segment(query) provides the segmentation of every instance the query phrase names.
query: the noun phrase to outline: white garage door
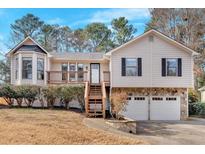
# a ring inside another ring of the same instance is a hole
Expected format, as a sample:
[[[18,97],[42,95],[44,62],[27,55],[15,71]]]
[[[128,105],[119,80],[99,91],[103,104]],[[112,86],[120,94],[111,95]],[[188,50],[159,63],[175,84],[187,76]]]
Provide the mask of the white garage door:
[[[134,120],[180,120],[180,101],[179,97],[175,96],[162,96],[164,97],[156,96],[151,96],[150,98],[146,96],[129,96],[128,99],[128,103],[126,107],[126,110],[122,112],[122,116],[123,115],[128,118],[130,118]]]
[[[158,97],[151,97],[150,102],[150,120],[180,120],[180,102],[179,97],[172,97],[174,96],[166,97],[160,97],[156,96]]]
[[[128,103],[126,107],[126,110],[121,114],[128,118],[130,118],[134,120],[148,120],[148,97],[144,96],[129,96],[128,99]]]

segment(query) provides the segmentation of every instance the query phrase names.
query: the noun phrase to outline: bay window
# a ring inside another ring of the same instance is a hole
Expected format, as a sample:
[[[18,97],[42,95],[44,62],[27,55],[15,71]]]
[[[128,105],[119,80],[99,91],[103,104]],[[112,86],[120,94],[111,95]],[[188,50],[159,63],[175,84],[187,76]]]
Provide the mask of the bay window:
[[[44,59],[40,58],[38,58],[37,61],[37,79],[40,80],[44,80]]]
[[[23,57],[22,60],[22,79],[32,79],[32,58],[30,57]]]
[[[19,67],[18,69],[19,65],[18,58],[16,58],[15,61],[15,79],[18,79],[18,71]]]

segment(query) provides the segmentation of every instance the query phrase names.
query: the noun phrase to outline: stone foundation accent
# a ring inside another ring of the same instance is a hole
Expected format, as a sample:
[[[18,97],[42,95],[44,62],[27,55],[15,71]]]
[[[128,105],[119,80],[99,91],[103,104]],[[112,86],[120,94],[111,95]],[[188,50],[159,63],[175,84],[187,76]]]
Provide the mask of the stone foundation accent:
[[[188,117],[188,92],[187,88],[112,88],[112,93],[117,93],[121,91],[125,91],[127,94],[131,93],[135,95],[142,96],[180,96],[181,108],[181,120],[186,120]]]

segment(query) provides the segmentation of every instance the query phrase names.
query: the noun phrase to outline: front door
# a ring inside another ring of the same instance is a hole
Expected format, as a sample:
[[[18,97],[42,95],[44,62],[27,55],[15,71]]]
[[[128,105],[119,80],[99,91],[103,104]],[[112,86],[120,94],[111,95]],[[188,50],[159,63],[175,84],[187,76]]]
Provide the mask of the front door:
[[[91,84],[99,84],[100,82],[100,64],[98,63],[93,63],[89,66],[91,67],[91,72],[90,70],[91,75],[90,73],[91,79]]]

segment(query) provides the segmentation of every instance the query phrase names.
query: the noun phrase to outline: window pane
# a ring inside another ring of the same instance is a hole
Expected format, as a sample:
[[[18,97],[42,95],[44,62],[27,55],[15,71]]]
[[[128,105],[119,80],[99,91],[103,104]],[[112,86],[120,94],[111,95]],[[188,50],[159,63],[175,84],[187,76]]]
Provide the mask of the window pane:
[[[16,64],[15,68],[16,72],[15,70],[15,78],[18,79],[18,69],[19,65],[18,62],[18,58],[16,58],[16,62],[15,66]]]
[[[37,79],[40,80],[44,80],[44,60],[40,58],[38,58],[37,61]]]
[[[83,81],[84,76],[83,71],[83,64],[78,64],[78,81]]]
[[[83,71],[83,64],[78,64],[78,71]]]
[[[62,67],[62,71],[67,71],[68,69],[68,64],[62,64],[61,69]]]
[[[70,71],[75,71],[76,69],[76,65],[74,64],[70,64]]]
[[[168,76],[176,76],[177,75],[176,71],[177,73],[177,69],[175,68],[168,68],[167,73]]]
[[[134,67],[127,67],[126,70],[126,76],[136,76],[137,74],[137,69]]]
[[[137,76],[137,59],[135,58],[126,58],[126,76]]]
[[[22,58],[22,78],[25,79],[32,79],[32,58]]]
[[[137,66],[137,59],[133,58],[126,58],[126,66]]]
[[[167,62],[167,66],[170,67],[175,67],[176,69],[177,65],[177,59],[168,59]]]
[[[67,80],[67,74],[68,68],[68,64],[62,64],[61,68],[63,72],[62,73],[62,80]]]
[[[177,76],[177,59],[167,59],[167,76]]]

